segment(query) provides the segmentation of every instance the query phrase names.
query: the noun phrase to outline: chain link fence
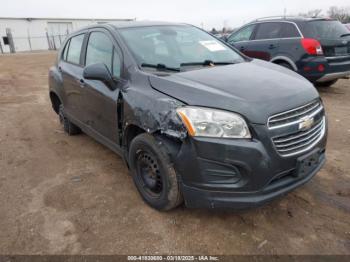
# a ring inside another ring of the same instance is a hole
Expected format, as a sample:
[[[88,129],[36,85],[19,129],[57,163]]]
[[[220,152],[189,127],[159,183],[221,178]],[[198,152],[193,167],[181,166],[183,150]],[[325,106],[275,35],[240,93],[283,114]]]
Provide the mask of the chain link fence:
[[[8,27],[6,30],[6,36],[2,36],[2,43],[0,40],[0,53],[14,53],[24,51],[48,50],[55,50],[59,49],[61,45],[64,41],[68,34],[59,34],[53,35],[46,32],[46,35],[38,36],[18,36],[14,37],[11,31]]]

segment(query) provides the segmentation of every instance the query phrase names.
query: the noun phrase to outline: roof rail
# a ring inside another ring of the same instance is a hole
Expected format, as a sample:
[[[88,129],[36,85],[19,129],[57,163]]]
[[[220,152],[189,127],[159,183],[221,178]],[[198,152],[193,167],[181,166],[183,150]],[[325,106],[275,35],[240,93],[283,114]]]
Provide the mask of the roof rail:
[[[282,15],[278,16],[271,16],[259,18],[251,21],[250,23],[260,21],[272,19],[283,19],[292,18],[296,18],[299,16],[291,16]]]

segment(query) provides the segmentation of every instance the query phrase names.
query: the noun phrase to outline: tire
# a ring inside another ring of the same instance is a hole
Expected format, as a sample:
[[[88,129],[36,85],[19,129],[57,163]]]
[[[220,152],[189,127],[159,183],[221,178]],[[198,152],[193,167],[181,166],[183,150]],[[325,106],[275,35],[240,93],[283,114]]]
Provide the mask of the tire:
[[[279,62],[281,63],[277,63],[277,64],[290,70],[295,71],[291,65],[289,63],[285,62]]]
[[[333,80],[325,82],[321,82],[317,83],[316,81],[315,85],[317,87],[330,87],[335,84],[338,80],[338,79],[334,80]]]
[[[70,121],[65,115],[64,112],[64,106],[61,104],[60,103],[59,110],[59,120],[60,122],[63,126],[64,130],[67,134],[71,136],[76,135],[81,133],[81,129],[77,126],[71,122]]]
[[[130,168],[135,185],[144,201],[153,208],[162,211],[167,211],[175,208],[183,202],[183,198],[179,186],[177,176],[170,158],[164,145],[153,136],[144,132],[132,140],[129,151],[129,158]]]

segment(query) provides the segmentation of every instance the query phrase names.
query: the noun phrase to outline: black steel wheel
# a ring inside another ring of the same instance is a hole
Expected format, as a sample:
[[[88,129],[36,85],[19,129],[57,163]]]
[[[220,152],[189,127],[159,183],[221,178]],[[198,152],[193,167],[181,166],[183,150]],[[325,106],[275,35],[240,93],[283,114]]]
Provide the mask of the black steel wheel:
[[[183,202],[182,196],[178,182],[176,173],[174,169],[168,153],[164,145],[152,135],[144,133],[142,133],[132,140],[129,150],[129,162],[132,175],[135,184],[140,194],[145,202],[155,209],[165,211],[175,208]]]
[[[139,175],[143,187],[148,194],[152,197],[160,197],[163,189],[163,180],[160,174],[160,170],[158,165],[157,160],[150,152],[141,151],[137,153],[136,170]]]

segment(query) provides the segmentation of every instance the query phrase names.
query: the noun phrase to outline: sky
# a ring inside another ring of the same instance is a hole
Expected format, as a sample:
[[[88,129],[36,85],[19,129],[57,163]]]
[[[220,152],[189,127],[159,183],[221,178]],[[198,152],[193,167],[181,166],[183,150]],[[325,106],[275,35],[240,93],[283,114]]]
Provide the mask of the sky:
[[[166,0],[53,0],[0,0],[0,17],[30,17],[34,18],[38,17],[61,18],[135,18],[138,20],[145,20],[168,21],[189,23],[209,29],[214,27],[218,29],[226,26],[235,28],[257,18],[262,17],[279,15],[283,15],[285,7],[287,11],[287,15],[293,15],[313,9],[323,9],[324,15],[330,6],[336,6],[345,7],[350,6],[349,0],[269,0],[174,0],[170,1]]]

